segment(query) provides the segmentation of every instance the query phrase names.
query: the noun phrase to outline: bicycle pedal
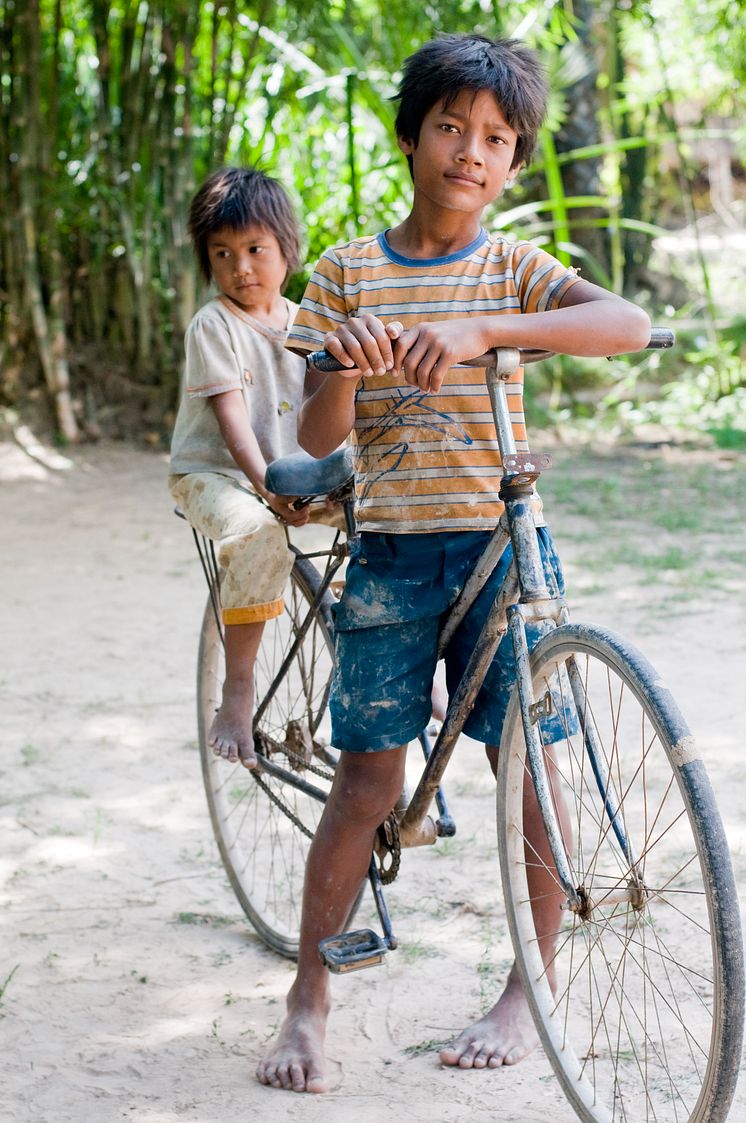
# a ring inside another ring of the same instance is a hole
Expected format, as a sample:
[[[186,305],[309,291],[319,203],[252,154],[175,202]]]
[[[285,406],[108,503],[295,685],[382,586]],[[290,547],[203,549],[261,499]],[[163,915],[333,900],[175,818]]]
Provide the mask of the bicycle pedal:
[[[333,973],[344,973],[380,964],[389,949],[381,937],[369,928],[340,934],[339,936],[328,937],[320,941],[318,949],[322,963]]]

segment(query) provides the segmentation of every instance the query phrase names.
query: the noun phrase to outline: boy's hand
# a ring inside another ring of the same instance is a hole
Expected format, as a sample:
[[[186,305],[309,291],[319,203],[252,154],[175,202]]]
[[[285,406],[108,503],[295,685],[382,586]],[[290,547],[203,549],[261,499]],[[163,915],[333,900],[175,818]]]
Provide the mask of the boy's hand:
[[[270,508],[279,518],[285,524],[296,527],[304,525],[309,521],[310,515],[309,506],[297,510],[290,505],[299,497],[295,496],[283,496],[268,492],[265,497]]]
[[[483,354],[489,347],[479,326],[465,319],[424,323],[405,330],[400,322],[395,321],[385,324],[374,315],[367,314],[350,320],[324,338],[324,348],[347,367],[338,373],[345,377],[368,377],[401,370],[407,383],[429,393],[438,393],[450,367]]]
[[[489,347],[480,328],[466,319],[425,323],[403,331],[394,346],[394,362],[397,369],[402,369],[406,382],[428,393],[436,393],[440,390],[448,370],[457,363],[470,360],[482,355]]]
[[[332,355],[345,365],[345,370],[338,372],[344,377],[370,377],[374,375],[382,375],[396,368],[392,342],[401,336],[403,329],[401,324],[395,321],[385,325],[381,320],[369,313],[349,320],[339,328],[325,336],[323,346]]]

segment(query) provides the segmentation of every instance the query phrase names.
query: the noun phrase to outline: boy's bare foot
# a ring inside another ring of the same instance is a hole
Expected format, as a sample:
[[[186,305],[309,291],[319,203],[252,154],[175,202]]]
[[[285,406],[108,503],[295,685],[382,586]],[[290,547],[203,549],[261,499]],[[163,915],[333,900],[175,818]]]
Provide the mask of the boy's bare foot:
[[[222,703],[213,720],[208,737],[208,744],[212,749],[214,754],[232,763],[239,761],[248,769],[254,769],[257,763],[254,747],[252,726],[253,710],[253,689],[231,689],[226,683],[224,686]]]
[[[522,986],[513,968],[505,989],[496,1005],[485,1016],[466,1029],[449,1045],[440,1050],[441,1064],[465,1068],[480,1068],[517,1064],[538,1046],[539,1040]]]
[[[322,1093],[328,1090],[324,1051],[325,1015],[305,1014],[288,1015],[273,1046],[257,1067],[256,1076],[260,1083],[276,1088],[299,1092]]]

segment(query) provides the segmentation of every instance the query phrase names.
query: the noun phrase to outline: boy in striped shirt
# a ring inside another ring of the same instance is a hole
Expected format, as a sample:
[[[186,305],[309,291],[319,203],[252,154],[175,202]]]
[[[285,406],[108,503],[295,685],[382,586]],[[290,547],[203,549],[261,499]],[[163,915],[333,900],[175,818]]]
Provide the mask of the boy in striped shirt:
[[[368,865],[376,829],[394,805],[403,787],[406,746],[428,722],[439,622],[458,594],[501,514],[499,454],[483,370],[455,366],[498,346],[598,357],[643,348],[649,340],[650,322],[642,310],[580,278],[540,248],[485,231],[480,217],[529,159],[545,112],[546,88],[535,54],[519,42],[471,36],[444,36],[425,45],[406,61],[398,95],[397,144],[408,160],[414,187],[412,210],[400,226],[326,251],[309,283],[287,345],[305,354],[324,347],[346,365],[339,373],[308,372],[298,440],[313,456],[327,456],[351,434],[356,461],[356,516],[361,538],[336,615],[337,657],[331,702],[333,743],[342,751],[333,790],[309,854],[297,976],[288,996],[286,1021],[257,1073],[261,1082],[279,1088],[316,1092],[326,1090],[323,1043],[330,1003],[327,972],[316,954],[319,940],[342,930]],[[469,1069],[517,1063],[538,1043],[515,965],[497,1005],[440,1052],[441,1063]],[[494,768],[512,676],[510,644],[502,642],[463,731],[482,742]],[[445,653],[449,691],[454,691],[510,559],[508,550]],[[545,868],[546,893],[537,885],[532,896],[544,902],[536,919],[550,961],[559,912],[554,880]],[[539,544],[548,581],[562,589],[561,572],[537,497],[535,511]],[[517,450],[527,450],[520,370],[508,387]],[[536,805],[523,811],[529,841],[546,851]]]

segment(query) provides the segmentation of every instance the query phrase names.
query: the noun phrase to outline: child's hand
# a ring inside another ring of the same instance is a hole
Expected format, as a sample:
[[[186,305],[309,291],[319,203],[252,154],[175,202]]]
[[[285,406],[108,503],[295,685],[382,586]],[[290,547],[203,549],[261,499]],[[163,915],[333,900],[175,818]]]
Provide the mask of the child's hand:
[[[325,336],[323,345],[327,351],[345,365],[345,370],[339,372],[342,376],[355,378],[382,375],[396,367],[391,342],[401,336],[403,329],[401,324],[395,321],[385,325],[381,320],[369,313],[349,320],[339,328]]]
[[[266,498],[271,509],[280,519],[285,524],[296,527],[304,525],[309,521],[310,513],[308,504],[299,510],[293,509],[292,504],[298,497],[294,496],[283,496],[268,492]]]
[[[394,362],[397,369],[401,368],[407,383],[429,393],[438,393],[449,369],[460,362],[470,360],[482,355],[489,348],[478,326],[464,319],[419,324],[402,332],[394,346]]]

